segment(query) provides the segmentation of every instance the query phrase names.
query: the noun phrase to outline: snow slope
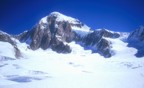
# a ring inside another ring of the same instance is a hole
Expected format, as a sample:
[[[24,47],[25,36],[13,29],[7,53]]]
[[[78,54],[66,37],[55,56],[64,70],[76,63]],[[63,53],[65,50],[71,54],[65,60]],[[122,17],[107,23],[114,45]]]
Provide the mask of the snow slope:
[[[85,50],[79,45],[75,44],[75,42],[72,42],[68,44],[72,47],[72,53],[68,54],[58,54],[49,49],[45,51],[41,49],[34,51],[28,49],[26,44],[25,43],[21,43],[17,41],[18,48],[20,48],[22,52],[23,56],[23,58],[22,59],[12,60],[5,61],[1,59],[0,66],[0,88],[144,88],[144,58],[137,58],[133,55],[137,52],[137,50],[133,48],[127,47],[127,43],[122,42],[120,39],[108,39],[112,41],[112,47],[116,54],[112,57],[108,59],[103,58],[103,57],[98,54],[92,54],[90,50]],[[10,45],[4,42],[0,42],[1,45],[2,43],[4,48],[2,51],[2,46],[0,46],[0,55],[5,55],[1,53],[6,53],[5,50],[9,50],[8,51],[7,53],[13,53],[13,49],[9,47],[11,46]],[[14,57],[10,54],[7,54],[8,58],[9,57]]]

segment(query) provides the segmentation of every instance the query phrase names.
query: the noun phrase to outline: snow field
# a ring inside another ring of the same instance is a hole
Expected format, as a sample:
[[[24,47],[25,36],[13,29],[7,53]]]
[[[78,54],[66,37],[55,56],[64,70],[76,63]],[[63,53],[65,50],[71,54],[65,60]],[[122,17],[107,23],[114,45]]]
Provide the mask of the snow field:
[[[117,53],[112,57],[108,59],[104,58],[98,54],[92,54],[90,50],[84,50],[81,46],[76,44],[75,42],[69,43],[72,49],[72,53],[68,54],[58,54],[49,49],[45,51],[41,49],[34,51],[27,49],[27,45],[23,43],[23,44],[17,41],[17,45],[21,50],[23,54],[24,58],[17,60],[15,60],[1,61],[0,66],[0,88],[144,88],[144,58],[137,58],[133,55],[136,53],[136,49],[127,47],[127,43],[122,42],[120,39],[110,39],[108,40],[112,41],[113,50]],[[9,54],[7,54],[8,56],[13,58],[12,54],[13,50],[13,49],[10,45],[6,43],[0,42],[3,46],[5,50],[9,50]],[[5,51],[1,51],[0,55],[4,55]]]

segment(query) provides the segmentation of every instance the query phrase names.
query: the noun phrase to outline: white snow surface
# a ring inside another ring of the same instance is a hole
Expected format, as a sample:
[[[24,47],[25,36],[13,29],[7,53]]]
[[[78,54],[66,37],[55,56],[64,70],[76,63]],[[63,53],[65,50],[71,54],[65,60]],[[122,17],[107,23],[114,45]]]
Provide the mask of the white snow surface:
[[[133,48],[127,47],[127,43],[122,42],[120,39],[111,39],[107,38],[112,42],[112,48],[115,52],[114,56],[106,59],[98,54],[92,54],[90,50],[84,50],[79,44],[78,46],[75,42],[67,43],[71,46],[72,50],[72,53],[68,54],[59,54],[55,52],[54,52],[50,49],[45,50],[39,49],[35,51],[28,49],[26,44],[25,43],[21,43],[17,41],[18,48],[20,49],[23,55],[23,58],[15,60],[11,60],[5,61],[1,60],[0,65],[0,88],[144,88],[144,58],[137,58],[133,55],[137,52],[137,50]],[[5,55],[9,57],[13,57],[12,52],[13,54],[13,48],[8,43],[4,42],[0,42],[0,55]]]

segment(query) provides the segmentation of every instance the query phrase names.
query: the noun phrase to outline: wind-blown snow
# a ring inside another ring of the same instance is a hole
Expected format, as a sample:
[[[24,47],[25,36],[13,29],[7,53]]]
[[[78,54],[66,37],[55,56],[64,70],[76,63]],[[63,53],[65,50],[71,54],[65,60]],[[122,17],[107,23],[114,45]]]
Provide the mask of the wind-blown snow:
[[[127,47],[127,43],[122,42],[120,39],[111,39],[107,38],[112,42],[112,48],[115,52],[114,56],[108,59],[103,58],[103,57],[98,54],[92,54],[90,50],[84,50],[84,48],[74,42],[69,43],[68,45],[70,45],[72,49],[72,53],[68,54],[58,54],[50,49],[45,50],[39,49],[35,51],[28,49],[26,44],[16,41],[19,49],[20,49],[23,55],[23,59],[14,60],[2,61],[1,60],[0,67],[0,88],[144,88],[144,58],[137,58],[133,55],[137,52],[137,50],[133,48]],[[13,49],[11,45],[5,42],[0,42],[0,55],[5,55],[13,58]]]

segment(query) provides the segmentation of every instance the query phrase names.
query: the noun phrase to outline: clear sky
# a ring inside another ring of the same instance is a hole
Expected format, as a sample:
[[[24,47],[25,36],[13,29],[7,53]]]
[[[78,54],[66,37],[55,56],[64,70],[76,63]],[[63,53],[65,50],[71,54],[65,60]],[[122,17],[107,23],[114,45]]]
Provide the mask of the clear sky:
[[[117,31],[124,31],[129,32],[134,30],[140,26],[140,25],[144,25],[144,0],[0,0],[0,30],[7,32],[11,34],[17,34],[22,32],[25,30],[29,30],[43,17],[54,11],[57,11],[64,14],[78,19],[89,26],[93,29],[102,28],[106,28],[110,30]]]

